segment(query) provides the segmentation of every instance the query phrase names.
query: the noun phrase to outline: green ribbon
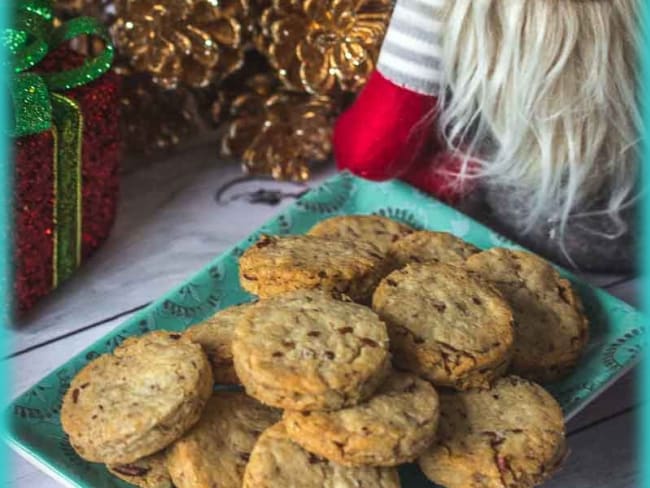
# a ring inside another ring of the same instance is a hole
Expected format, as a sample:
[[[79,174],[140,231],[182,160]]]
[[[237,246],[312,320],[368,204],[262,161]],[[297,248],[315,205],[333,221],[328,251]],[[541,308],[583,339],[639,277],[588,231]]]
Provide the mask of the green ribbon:
[[[69,277],[81,262],[82,194],[82,173],[83,116],[80,105],[74,100],[60,93],[89,83],[99,78],[110,69],[115,54],[107,29],[91,17],[74,18],[57,28],[53,28],[53,13],[51,0],[22,0],[18,8],[14,27],[1,33],[1,40],[11,53],[13,74],[11,94],[13,100],[15,121],[12,134],[16,138],[51,131],[54,141],[53,155],[54,185],[54,212],[52,216],[54,222],[52,283],[54,287]],[[37,71],[39,63],[54,49],[82,35],[98,37],[104,41],[104,48],[97,56],[87,58],[82,66],[58,72],[43,73]]]
[[[53,235],[54,254],[53,252],[53,287],[66,280],[80,264],[81,260],[82,198],[82,173],[83,115],[79,104],[71,98],[53,94],[52,104],[54,118],[57,122],[53,135],[54,139],[54,151],[53,155],[54,171],[54,189],[55,199],[54,213],[55,231]]]
[[[52,24],[53,12],[50,0],[23,0],[16,15],[16,26],[2,33],[2,39],[12,56],[12,68],[14,72],[11,90],[14,107],[15,124],[11,135],[18,137],[39,133],[52,127],[52,94],[87,84],[103,75],[110,69],[114,55],[114,50],[107,28],[95,19],[90,17],[81,17],[73,19],[54,29]],[[104,41],[104,48],[97,56],[86,59],[83,65],[77,68],[54,73],[38,73],[33,71],[48,53],[65,43],[82,35],[96,36]]]

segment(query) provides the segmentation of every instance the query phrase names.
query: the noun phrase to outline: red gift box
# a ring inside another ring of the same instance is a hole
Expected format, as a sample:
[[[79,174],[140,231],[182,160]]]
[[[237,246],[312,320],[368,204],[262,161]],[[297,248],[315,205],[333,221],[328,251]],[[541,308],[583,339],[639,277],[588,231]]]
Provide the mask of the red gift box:
[[[52,127],[48,130],[15,139],[15,196],[15,224],[14,228],[15,270],[14,278],[16,307],[19,312],[27,311],[38,300],[70,276],[74,270],[98,248],[108,236],[115,217],[118,192],[118,172],[120,157],[119,122],[119,78],[114,72],[107,72],[94,81],[66,91],[59,92],[52,101]],[[38,73],[63,72],[83,65],[85,57],[64,48],[59,48],[48,55],[36,68]]]

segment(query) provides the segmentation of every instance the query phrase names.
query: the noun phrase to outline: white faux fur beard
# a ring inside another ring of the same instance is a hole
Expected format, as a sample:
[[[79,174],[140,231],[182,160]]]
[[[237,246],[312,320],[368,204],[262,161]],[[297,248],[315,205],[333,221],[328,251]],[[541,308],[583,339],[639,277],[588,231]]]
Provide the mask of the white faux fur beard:
[[[640,131],[640,118],[637,95],[638,72],[637,59],[639,34],[637,0],[447,0],[443,45],[443,112],[439,122],[451,148],[479,161],[479,176],[494,184],[507,186],[530,204],[520,225],[530,230],[541,218],[559,223],[562,229],[571,215],[600,212],[611,218],[619,235],[626,229],[618,213],[633,200],[638,190],[638,142]],[[460,176],[470,177],[464,170]]]

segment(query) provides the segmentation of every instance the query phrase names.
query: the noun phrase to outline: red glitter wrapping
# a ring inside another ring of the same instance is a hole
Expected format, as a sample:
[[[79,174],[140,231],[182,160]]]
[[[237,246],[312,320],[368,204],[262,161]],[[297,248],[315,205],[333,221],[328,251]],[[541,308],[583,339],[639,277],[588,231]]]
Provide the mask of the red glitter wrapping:
[[[53,137],[50,131],[15,140],[15,203],[15,301],[18,312],[23,312],[31,308],[37,300],[51,291],[53,286],[53,228],[54,204]],[[119,123],[119,77],[112,71],[93,82],[63,93],[80,105],[84,120],[82,150],[82,260],[87,259],[107,238],[115,218],[119,181],[118,176],[120,156]],[[69,50],[61,48],[52,53],[39,65],[39,69],[45,71],[60,71],[80,65],[84,58],[80,55]]]
[[[48,293],[52,289],[53,277],[52,269],[53,263],[53,211],[54,207],[52,154],[54,145],[52,132],[45,132],[40,134],[23,137],[15,141],[15,210],[14,239],[16,268],[14,281],[16,306],[22,311],[31,307],[37,299]]]

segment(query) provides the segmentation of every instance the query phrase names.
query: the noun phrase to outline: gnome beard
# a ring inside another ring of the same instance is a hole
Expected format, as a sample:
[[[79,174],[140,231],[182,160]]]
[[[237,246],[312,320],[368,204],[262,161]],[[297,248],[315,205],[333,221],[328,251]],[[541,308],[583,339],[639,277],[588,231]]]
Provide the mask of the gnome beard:
[[[633,258],[629,224],[633,219],[630,208],[638,191],[638,146],[640,119],[637,98],[638,0],[398,0],[375,73],[353,106],[339,118],[335,132],[335,151],[338,167],[370,179],[401,178],[452,203],[479,186],[486,195],[495,225],[519,240],[536,243],[537,248],[559,261],[587,269],[630,268]],[[589,249],[578,249],[587,241]]]

